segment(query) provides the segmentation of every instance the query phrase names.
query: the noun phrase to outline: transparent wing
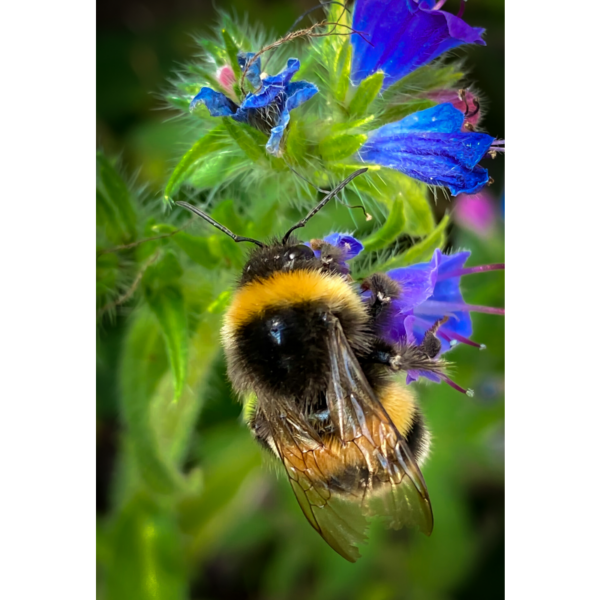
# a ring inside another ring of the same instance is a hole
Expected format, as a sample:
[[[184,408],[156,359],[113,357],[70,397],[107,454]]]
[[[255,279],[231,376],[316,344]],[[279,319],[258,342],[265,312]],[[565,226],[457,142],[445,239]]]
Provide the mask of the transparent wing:
[[[273,439],[298,501],[308,521],[333,549],[349,561],[355,562],[359,556],[357,544],[365,542],[369,517],[382,516],[390,527],[416,526],[429,536],[433,525],[431,507],[425,483],[416,462],[367,381],[337,319],[332,318],[328,341],[331,369],[331,379],[327,394],[327,402],[336,435],[321,438],[301,414],[291,407],[279,406],[277,413],[268,419]]]

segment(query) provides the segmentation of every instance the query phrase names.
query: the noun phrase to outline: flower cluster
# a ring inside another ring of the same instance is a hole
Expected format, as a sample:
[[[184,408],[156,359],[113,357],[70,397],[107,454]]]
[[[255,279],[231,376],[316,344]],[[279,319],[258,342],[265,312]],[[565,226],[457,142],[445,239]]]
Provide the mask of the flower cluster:
[[[420,346],[424,342],[427,332],[432,332],[438,340],[440,349],[434,360],[439,360],[441,356],[460,343],[482,349],[486,346],[470,339],[472,332],[471,312],[504,315],[504,309],[469,304],[465,302],[460,289],[461,278],[466,275],[495,270],[504,269],[503,263],[471,267],[464,267],[471,252],[466,251],[445,255],[438,248],[430,261],[388,271],[387,275],[399,284],[400,292],[399,297],[391,300],[386,319],[380,325],[379,335],[391,344]],[[356,257],[362,249],[362,244],[349,235],[335,233],[326,237],[323,241],[347,250],[347,259]],[[443,380],[454,388],[464,393],[472,393],[457,384],[445,374],[440,374],[441,369],[436,371],[420,370],[409,370],[407,374],[407,384],[423,377],[438,383]],[[366,290],[361,296],[366,303],[372,300],[372,290]]]
[[[204,119],[205,113],[197,109],[204,104],[211,117],[233,119],[265,134],[268,138],[263,144],[268,154],[283,158],[304,170],[309,180],[333,178],[336,170],[355,163],[371,165],[385,177],[381,168],[394,170],[430,186],[447,188],[452,195],[476,193],[491,182],[487,170],[479,163],[503,150],[503,142],[476,130],[480,119],[479,102],[471,91],[455,88],[461,73],[435,60],[464,44],[484,45],[483,29],[471,26],[462,19],[465,3],[461,3],[458,16],[441,10],[446,0],[357,0],[349,23],[346,10],[332,3],[326,29],[311,41],[303,62],[302,80],[291,81],[301,68],[301,59],[285,57],[285,43],[243,48],[249,38],[240,34],[237,41],[227,33],[224,50],[212,49],[211,67],[203,67],[208,85],[201,86],[187,102],[194,115]],[[273,46],[278,48],[280,64],[284,58],[288,64],[276,75],[270,76],[261,72],[262,58]],[[290,126],[293,110],[308,102],[293,131]],[[309,28],[300,34],[310,37],[314,28]],[[408,81],[417,75],[421,84]],[[240,145],[249,154],[246,142]],[[182,88],[191,89],[186,81]]]

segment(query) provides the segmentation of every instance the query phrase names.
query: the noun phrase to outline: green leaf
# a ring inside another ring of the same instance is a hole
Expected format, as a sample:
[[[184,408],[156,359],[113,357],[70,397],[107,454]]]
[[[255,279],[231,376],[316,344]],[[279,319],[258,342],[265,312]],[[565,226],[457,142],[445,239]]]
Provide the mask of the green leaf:
[[[268,139],[266,135],[248,125],[237,122],[229,118],[224,118],[224,124],[225,128],[231,137],[251,160],[255,162],[266,158],[266,151],[265,147]]]
[[[237,60],[237,56],[239,52],[239,49],[229,33],[224,29],[222,29],[221,32],[229,62],[234,72],[237,81],[239,81],[241,77],[242,71]]]
[[[106,597],[110,600],[187,600],[188,594],[183,541],[173,508],[155,502],[145,495],[139,493],[124,506],[117,518],[110,536],[109,556],[106,561]]]
[[[377,96],[381,89],[384,78],[384,73],[379,71],[361,81],[355,92],[353,97],[349,104],[348,108],[350,115],[360,116],[364,115],[370,105]]]
[[[399,173],[398,174],[402,179],[402,183],[399,187],[399,194],[403,201],[406,220],[405,229],[405,233],[415,236],[423,236],[427,235],[434,229],[435,225],[434,217],[431,205],[428,198],[427,189],[425,184]]]
[[[168,368],[168,359],[165,352],[165,346],[157,320],[148,310],[141,310],[133,322],[125,340],[120,373],[121,396],[123,404],[123,415],[127,432],[127,439],[136,467],[142,482],[156,492],[163,494],[171,494],[183,486],[183,481],[172,464],[168,463],[159,443],[157,433],[152,424],[151,418],[152,396],[165,372]],[[126,482],[133,480],[133,473],[126,477]]]
[[[209,56],[213,58],[217,66],[222,66],[226,63],[227,55],[225,51],[220,45],[215,42],[211,40],[198,37],[196,41],[205,51]]]
[[[188,177],[192,168],[200,159],[214,152],[217,152],[227,146],[227,138],[223,136],[226,127],[222,124],[210,131],[196,142],[188,152],[183,157],[175,168],[166,186],[164,198],[166,202],[170,202],[173,196]],[[227,117],[224,122],[227,122]]]
[[[392,203],[392,208],[384,224],[379,229],[362,241],[365,251],[377,250],[386,247],[396,239],[399,235],[403,233],[406,221],[404,210],[404,205],[399,199]]]
[[[208,240],[205,237],[195,236],[183,231],[176,232],[177,230],[173,225],[161,224],[153,226],[153,231],[160,235],[164,234],[173,233],[169,239],[184,251],[190,259],[201,266],[212,270],[221,264],[220,257],[212,254]]]
[[[158,321],[165,341],[174,382],[174,396],[173,401],[177,401],[182,393],[186,377],[188,350],[188,331],[184,300],[180,288],[171,285],[155,290],[147,290],[146,298],[151,309]]]
[[[347,38],[337,51],[334,61],[334,66],[332,78],[333,82],[332,86],[334,98],[340,103],[344,103],[348,89],[350,80],[352,46]]]
[[[446,215],[431,233],[428,237],[414,245],[408,250],[399,256],[393,257],[380,266],[379,270],[386,271],[396,268],[416,264],[430,260],[435,250],[444,246],[446,239],[446,228],[450,217]]]
[[[286,153],[297,163],[302,163],[305,161],[307,153],[307,136],[300,119],[292,119],[288,127],[288,130],[286,142]]]
[[[102,199],[106,204],[106,207],[110,205],[120,227],[126,234],[129,240],[136,237],[137,229],[137,216],[132,202],[131,195],[125,182],[102,152],[98,150],[97,155],[97,187],[99,188]]]
[[[352,134],[343,133],[330,135],[323,139],[319,145],[319,150],[324,161],[334,161],[342,159],[355,153],[364,143],[367,139],[367,135],[363,134]]]

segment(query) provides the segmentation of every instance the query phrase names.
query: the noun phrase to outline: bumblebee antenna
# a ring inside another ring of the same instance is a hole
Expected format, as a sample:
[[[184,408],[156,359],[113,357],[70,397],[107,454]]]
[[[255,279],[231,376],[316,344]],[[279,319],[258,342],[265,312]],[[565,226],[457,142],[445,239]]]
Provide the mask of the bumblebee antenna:
[[[313,208],[307,216],[291,228],[284,236],[282,240],[282,244],[286,244],[292,232],[297,229],[305,226],[308,221],[330,201],[330,200],[356,177],[362,174],[369,169],[365,167],[354,172],[343,181],[339,185],[320,201],[318,205]]]
[[[266,246],[261,242],[251,238],[239,236],[233,233],[227,228],[213,219],[208,215],[194,206],[186,202],[180,201],[176,201],[175,203],[202,218],[215,227],[230,237],[236,242],[250,242],[255,244],[262,248]]]

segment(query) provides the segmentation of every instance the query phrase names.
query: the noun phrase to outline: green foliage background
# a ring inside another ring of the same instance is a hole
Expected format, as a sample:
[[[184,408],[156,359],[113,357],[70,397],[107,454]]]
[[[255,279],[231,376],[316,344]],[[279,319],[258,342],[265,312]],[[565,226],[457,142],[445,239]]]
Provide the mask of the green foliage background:
[[[359,563],[349,564],[333,552],[306,523],[286,481],[263,465],[260,453],[240,419],[241,406],[233,399],[218,341],[219,324],[236,274],[244,260],[244,250],[222,235],[190,220],[182,211],[164,212],[161,196],[175,165],[196,140],[198,131],[166,110],[160,96],[177,61],[189,60],[195,49],[190,33],[207,34],[214,12],[210,4],[156,3],[99,6],[98,22],[97,289],[98,328],[97,349],[98,596],[103,599],[332,598],[386,599],[503,598],[503,378],[504,356],[503,319],[490,315],[474,315],[474,338],[488,345],[485,352],[462,346],[452,352],[458,381],[475,389],[476,398],[467,398],[443,385],[420,385],[419,395],[434,437],[433,453],[423,472],[431,494],[436,523],[432,537],[381,530],[375,523]],[[503,4],[489,1],[484,8],[468,5],[468,22],[487,27],[488,48],[468,52],[473,79],[489,99],[488,131],[502,135],[502,94]],[[301,214],[296,202],[262,203],[246,191],[219,199],[211,213],[234,231],[261,239],[280,232]],[[397,241],[393,253],[431,253],[436,245],[472,250],[471,265],[503,261],[503,229],[499,209],[496,228],[486,240],[452,225],[446,238],[437,234],[434,245],[427,244],[444,225]],[[234,8],[281,35],[311,3],[259,1],[220,3],[219,8]],[[333,228],[368,234],[371,228],[338,203],[309,224],[305,238],[325,235]],[[465,278],[463,287],[468,303],[503,306],[503,280],[497,272]],[[436,222],[453,206],[440,196],[431,211]],[[491,164],[495,193],[502,189],[502,167]]]

